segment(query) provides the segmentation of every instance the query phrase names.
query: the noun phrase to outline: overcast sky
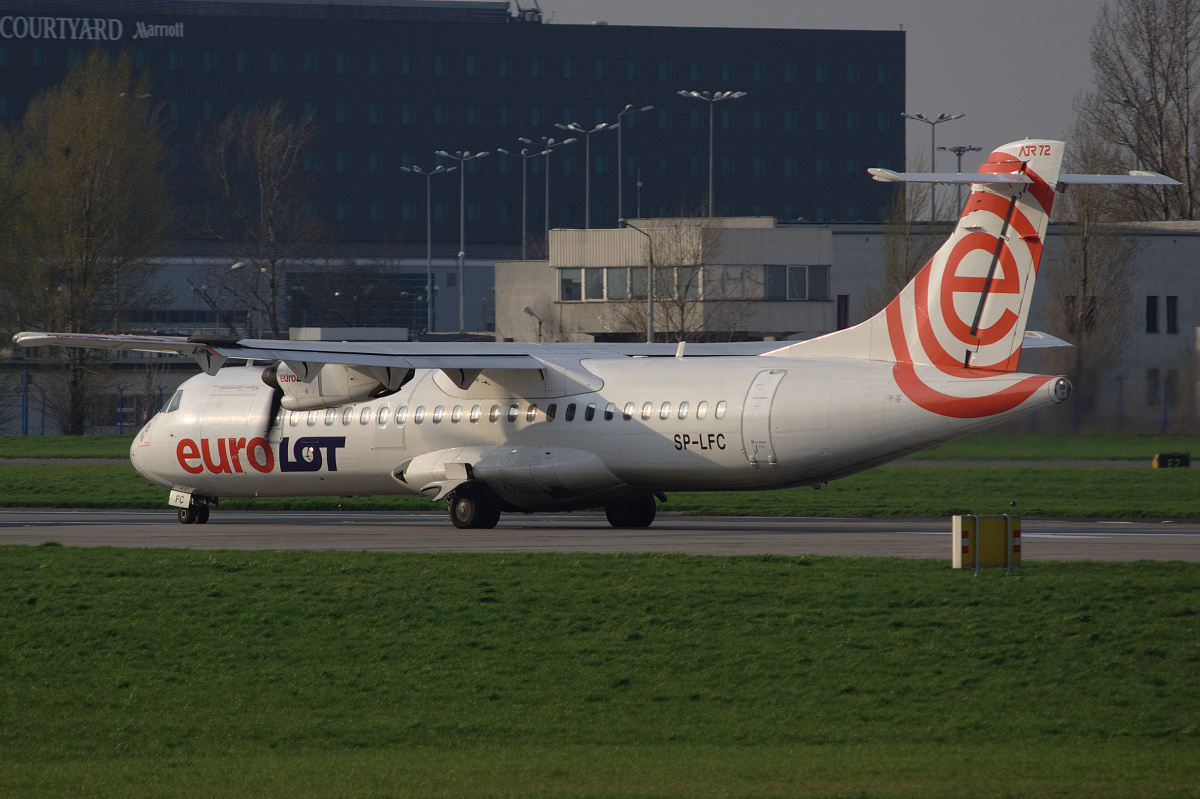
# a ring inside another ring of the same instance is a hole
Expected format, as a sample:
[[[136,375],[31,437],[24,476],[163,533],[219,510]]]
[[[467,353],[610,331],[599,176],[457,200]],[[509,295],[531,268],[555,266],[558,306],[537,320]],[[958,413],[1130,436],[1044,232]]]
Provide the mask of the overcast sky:
[[[937,125],[937,145],[981,145],[985,153],[1004,143],[1025,137],[1058,138],[1073,124],[1072,99],[1092,85],[1088,38],[1103,0],[819,0],[539,0],[547,21],[565,24],[585,24],[600,20],[616,25],[676,25],[724,27],[819,28],[896,30],[902,26],[907,33],[907,110],[911,113],[965,113],[965,118]],[[929,125],[907,122],[908,152],[922,147],[928,161]],[[952,172],[954,156],[941,152],[937,168]],[[975,153],[963,159],[964,171],[975,171],[981,159]],[[521,5],[532,6],[532,0],[521,0]]]

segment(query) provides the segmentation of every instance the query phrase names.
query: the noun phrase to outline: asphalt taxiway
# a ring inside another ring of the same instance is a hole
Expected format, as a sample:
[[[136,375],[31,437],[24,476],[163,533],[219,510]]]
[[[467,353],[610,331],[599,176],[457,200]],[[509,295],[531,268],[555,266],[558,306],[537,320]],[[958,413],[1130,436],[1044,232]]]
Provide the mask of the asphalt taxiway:
[[[15,510],[0,510],[0,545],[35,545],[52,541],[66,546],[262,550],[334,550],[416,552],[650,552],[725,555],[771,554],[951,558],[950,518],[830,518],[696,517],[661,515],[648,530],[617,530],[610,527],[601,513],[505,515],[494,530],[458,530],[451,525],[445,512],[323,512],[215,511],[206,525],[180,525],[172,511],[88,510]],[[1134,521],[1024,518],[1021,523],[1024,560],[1167,560],[1200,561],[1200,521]]]

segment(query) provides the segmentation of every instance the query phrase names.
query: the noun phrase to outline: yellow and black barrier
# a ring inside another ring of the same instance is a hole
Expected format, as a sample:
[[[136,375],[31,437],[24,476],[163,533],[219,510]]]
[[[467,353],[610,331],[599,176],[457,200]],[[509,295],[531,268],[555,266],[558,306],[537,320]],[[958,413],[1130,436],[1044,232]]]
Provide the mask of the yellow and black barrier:
[[[975,574],[982,568],[1006,568],[1006,573],[1011,574],[1013,568],[1020,566],[1021,554],[1021,517],[1006,514],[989,516],[971,515],[953,515],[953,543],[952,568],[974,568]]]

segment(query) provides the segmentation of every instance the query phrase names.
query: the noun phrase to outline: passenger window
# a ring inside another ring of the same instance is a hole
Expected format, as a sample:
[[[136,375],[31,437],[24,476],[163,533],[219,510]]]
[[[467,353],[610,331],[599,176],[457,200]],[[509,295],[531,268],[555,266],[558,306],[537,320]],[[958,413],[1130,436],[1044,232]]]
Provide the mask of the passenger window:
[[[610,421],[614,418],[616,411],[616,406],[612,403],[607,403],[604,413],[604,417],[606,421]]]
[[[278,412],[275,419],[275,425],[279,427],[283,426],[285,419],[288,415],[287,411],[281,408]]]
[[[627,421],[631,420],[633,417],[635,406],[633,402],[627,402],[624,407],[623,412],[623,419]]]
[[[566,407],[564,415],[564,420],[567,422],[574,421],[576,406],[573,402]]]
[[[328,426],[333,425],[337,415],[336,409],[331,408],[326,411],[325,420],[325,424]]]
[[[507,417],[507,421],[511,423],[516,421],[520,413],[519,404],[514,403],[509,406]]]
[[[551,403],[551,404],[547,406],[545,413],[545,418],[547,422],[553,421],[556,415],[557,410],[557,406],[555,403]]]
[[[642,408],[641,417],[644,420],[649,420],[653,413],[653,404],[650,402],[645,402]]]
[[[715,410],[715,418],[719,420],[724,418],[726,413],[727,405],[726,401],[721,401],[717,403]]]
[[[663,402],[660,408],[659,415],[660,419],[664,420],[669,419],[671,412],[671,407],[672,407],[670,402]]]
[[[308,411],[306,423],[309,426],[315,426],[318,420],[319,413],[316,410]]]
[[[532,404],[529,408],[526,413],[526,418],[527,422],[534,422],[537,414],[538,408],[536,404]]]
[[[170,413],[176,411],[180,406],[182,398],[183,392],[182,390],[177,390],[173,395],[165,410],[165,413]]]
[[[342,425],[350,425],[354,416],[354,406],[350,406],[345,408],[342,414]]]
[[[696,415],[697,420],[704,420],[707,415],[708,405],[707,401],[703,401],[698,404]]]
[[[444,416],[444,406],[439,405],[434,408],[432,415],[432,419],[431,419],[434,424],[437,424],[441,422]]]
[[[300,418],[300,413],[296,411],[291,411],[289,415],[289,425],[293,427],[298,426]]]
[[[595,414],[596,406],[594,403],[590,403],[586,406],[585,413],[585,421],[593,421]]]
[[[451,417],[451,421],[456,424],[460,422],[462,418],[463,412],[463,406],[455,406],[452,412]]]
[[[475,405],[472,409],[470,413],[470,423],[477,423],[481,416],[481,406]]]
[[[360,425],[364,425],[368,424],[371,418],[373,411],[372,407],[364,407],[361,412],[359,418]]]
[[[407,421],[409,409],[408,406],[401,406],[397,411],[395,420],[397,425],[403,425]]]
[[[386,426],[390,419],[391,412],[390,410],[390,406],[384,405],[379,408],[377,416],[377,422],[379,426]]]
[[[493,423],[497,422],[500,417],[502,410],[501,406],[497,404],[492,406],[490,410],[489,417],[489,421]]]
[[[689,413],[689,409],[690,407],[688,401],[684,401],[680,403],[678,410],[678,418],[682,420],[686,419]]]
[[[426,410],[424,406],[419,406],[414,410],[413,420],[414,424],[420,424],[424,421]]]

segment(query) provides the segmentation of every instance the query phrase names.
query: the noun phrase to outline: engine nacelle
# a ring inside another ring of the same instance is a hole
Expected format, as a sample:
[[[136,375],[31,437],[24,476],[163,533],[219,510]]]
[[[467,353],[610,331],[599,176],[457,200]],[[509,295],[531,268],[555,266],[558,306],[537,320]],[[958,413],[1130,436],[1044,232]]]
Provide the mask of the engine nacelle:
[[[282,392],[281,406],[286,410],[301,411],[321,409],[374,399],[395,393],[413,377],[413,369],[393,369],[385,367],[354,367],[338,364],[311,365],[303,363],[297,371],[284,362],[279,362],[263,371],[262,378],[264,383]]]

